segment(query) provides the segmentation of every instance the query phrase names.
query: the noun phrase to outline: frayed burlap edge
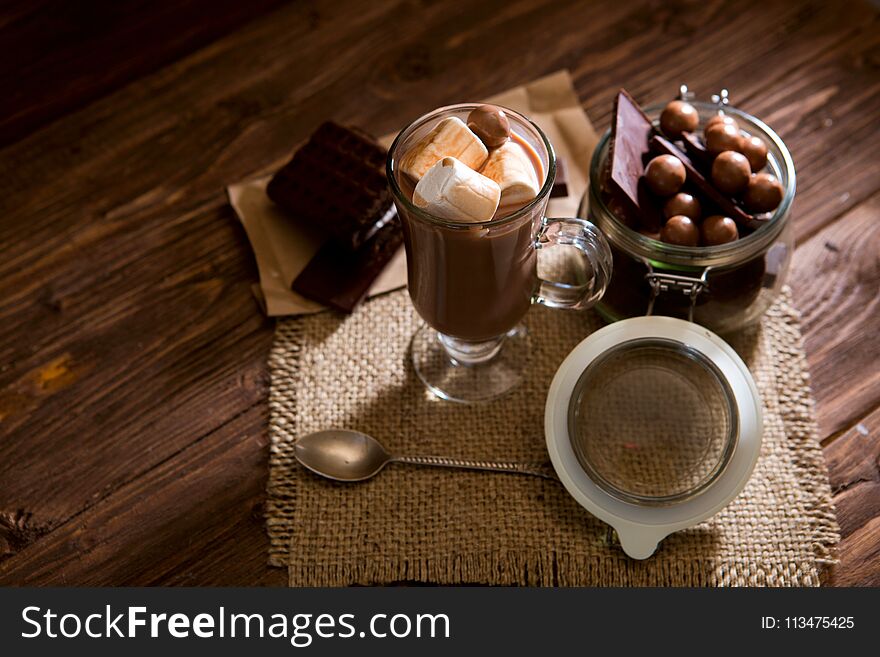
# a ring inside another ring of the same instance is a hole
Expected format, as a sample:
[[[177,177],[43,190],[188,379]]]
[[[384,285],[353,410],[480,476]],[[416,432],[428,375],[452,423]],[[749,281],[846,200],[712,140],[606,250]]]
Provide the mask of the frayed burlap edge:
[[[537,556],[512,552],[453,555],[440,559],[388,559],[303,567],[289,567],[289,586],[336,587],[347,584],[364,585],[399,582],[459,584],[483,584],[501,586],[584,586],[586,581],[595,586],[678,586],[682,587],[733,586],[794,586],[817,587],[820,583],[811,564],[789,564],[786,569],[774,564],[754,563],[751,568],[717,559],[655,562],[648,568],[640,561],[552,552]]]
[[[773,349],[780,409],[798,482],[807,501],[806,513],[813,536],[811,547],[816,563],[789,564],[784,573],[777,564],[754,564],[752,570],[720,560],[708,560],[701,566],[692,562],[655,563],[651,569],[643,569],[637,561],[621,563],[618,559],[554,553],[525,556],[517,553],[450,555],[442,559],[362,561],[304,568],[290,567],[289,580],[292,586],[338,586],[345,583],[408,581],[414,582],[487,583],[505,585],[570,586],[588,581],[637,586],[733,586],[820,586],[821,570],[837,562],[835,550],[839,534],[824,457],[819,443],[809,376],[800,329],[800,314],[791,304],[781,300],[768,313],[783,321],[764,323]],[[297,467],[291,447],[295,439],[288,420],[296,412],[295,385],[298,370],[300,319],[279,319],[269,359],[270,377],[270,474],[267,489],[266,522],[270,540],[269,565],[286,568],[296,496],[296,478],[283,475]],[[576,580],[568,581],[565,573],[579,573]],[[783,297],[791,298],[788,288]]]
[[[296,495],[296,478],[284,475],[299,466],[296,462],[292,448],[296,437],[287,418],[293,417],[296,411],[295,388],[300,349],[300,321],[296,319],[278,319],[276,323],[275,335],[268,361],[270,375],[269,414],[270,455],[265,518],[270,542],[269,557],[268,561],[271,566],[286,567],[291,525],[294,517],[294,502]]]

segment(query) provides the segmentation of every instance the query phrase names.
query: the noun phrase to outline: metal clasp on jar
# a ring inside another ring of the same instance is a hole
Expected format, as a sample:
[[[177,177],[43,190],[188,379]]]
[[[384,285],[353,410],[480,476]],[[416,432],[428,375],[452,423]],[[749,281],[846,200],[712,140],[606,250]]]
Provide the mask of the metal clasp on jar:
[[[696,299],[703,291],[708,291],[709,285],[707,279],[710,267],[706,267],[699,278],[682,275],[655,272],[649,260],[642,259],[648,270],[644,277],[651,289],[651,296],[648,302],[646,316],[652,315],[655,302],[660,293],[678,290],[691,299],[688,312],[688,321],[693,321]]]

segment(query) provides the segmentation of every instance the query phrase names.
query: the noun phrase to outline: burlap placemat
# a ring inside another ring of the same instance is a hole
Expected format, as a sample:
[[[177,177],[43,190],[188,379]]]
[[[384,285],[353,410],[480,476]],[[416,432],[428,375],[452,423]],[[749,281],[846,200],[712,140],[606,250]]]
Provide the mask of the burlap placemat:
[[[761,456],[748,486],[734,502],[706,523],[666,538],[652,558],[640,562],[627,558],[608,536],[607,526],[589,515],[556,482],[521,476],[392,465],[371,481],[354,484],[331,483],[299,467],[292,454],[295,437],[330,427],[355,428],[377,437],[400,454],[438,454],[477,459],[547,460],[543,436],[543,413],[546,390],[558,365],[575,344],[602,324],[595,314],[562,312],[535,306],[526,317],[534,347],[529,380],[507,398],[487,405],[467,406],[437,401],[417,381],[408,360],[407,343],[420,322],[404,290],[373,299],[347,319],[326,313],[279,321],[271,357],[270,427],[271,451],[267,521],[271,542],[270,563],[289,568],[289,583],[295,586],[330,586],[401,581],[539,585],[818,585],[821,566],[830,563],[838,535],[824,460],[818,445],[797,314],[786,291],[759,326],[730,340],[752,369],[764,403],[765,433]]]

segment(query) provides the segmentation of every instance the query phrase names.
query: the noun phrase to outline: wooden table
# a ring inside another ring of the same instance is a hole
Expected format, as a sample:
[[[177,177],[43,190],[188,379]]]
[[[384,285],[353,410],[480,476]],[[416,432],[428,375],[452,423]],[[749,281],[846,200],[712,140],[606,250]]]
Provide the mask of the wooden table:
[[[333,117],[382,135],[434,106],[457,100],[479,98],[566,66],[571,71],[586,111],[598,128],[607,127],[614,93],[623,85],[644,103],[668,99],[683,81],[704,95],[727,85],[736,104],[767,120],[789,144],[798,168],[799,186],[794,213],[798,244],[791,280],[803,320],[822,437],[843,536],[839,564],[826,578],[835,585],[880,585],[880,222],[880,18],[869,4],[822,2],[624,2],[605,0],[583,4],[505,0],[475,3],[311,1],[287,4],[272,0],[135,3],[65,3],[43,0],[0,9],[0,145],[0,578],[0,584],[148,585],[152,584],[283,585],[286,573],[268,567],[262,511],[267,470],[267,354],[274,330],[250,294],[257,272],[243,231],[226,203],[224,185],[277,167],[320,121]]]

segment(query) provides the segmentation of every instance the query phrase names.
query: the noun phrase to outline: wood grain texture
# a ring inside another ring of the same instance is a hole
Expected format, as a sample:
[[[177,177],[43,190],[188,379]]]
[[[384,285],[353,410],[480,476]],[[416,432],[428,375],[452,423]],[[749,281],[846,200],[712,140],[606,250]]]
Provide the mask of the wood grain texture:
[[[880,408],[852,427],[826,449],[832,487],[842,539],[838,549],[840,562],[832,571],[829,582],[836,585],[849,586],[869,584],[875,586],[880,585],[880,533],[880,437]]]
[[[0,6],[0,52],[8,54],[0,59],[0,84],[6,92],[0,111],[0,145],[17,141],[35,129],[83,105],[202,46],[279,4],[281,0],[252,0],[245,2],[230,0],[127,0],[120,2],[105,0],[72,3],[61,0],[41,0]]]
[[[118,5],[89,40],[68,31],[81,17],[50,16],[54,3],[49,0],[0,11],[0,44],[29,44],[29,64],[53,93],[27,79],[5,81],[15,102],[0,112],[0,131],[17,124],[15,141],[0,149],[0,521],[0,584],[284,584],[284,573],[268,568],[261,510],[266,473],[266,362],[273,324],[261,316],[248,288],[257,276],[243,232],[225,203],[224,185],[275,168],[321,120],[352,122],[381,135],[439,104],[485,96],[563,67],[570,68],[588,115],[600,129],[607,126],[615,90],[624,85],[644,103],[667,99],[683,81],[704,95],[726,85],[737,104],[767,119],[792,148],[800,177],[794,226],[801,242],[791,280],[801,307],[820,423],[845,535],[833,583],[880,585],[880,531],[874,482],[839,483],[870,476],[880,396],[877,362],[878,311],[878,169],[880,93],[878,12],[865,3],[791,2],[597,2],[503,1],[463,3],[401,2],[298,2],[244,23],[274,2],[240,4],[201,27],[188,26],[205,2],[188,0],[177,36],[130,51],[104,73],[93,66],[120,47],[121,34],[136,45],[167,18],[165,3],[153,12],[137,2]],[[40,24],[56,46],[33,47]],[[854,438],[859,421],[870,428],[871,441]]]
[[[880,399],[880,262],[880,230],[877,225],[880,214],[880,193],[875,195],[820,231],[795,251],[791,280],[796,302],[801,313],[812,382],[817,399],[817,415],[822,436],[829,437],[851,426],[874,409]]]

